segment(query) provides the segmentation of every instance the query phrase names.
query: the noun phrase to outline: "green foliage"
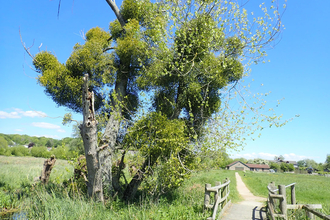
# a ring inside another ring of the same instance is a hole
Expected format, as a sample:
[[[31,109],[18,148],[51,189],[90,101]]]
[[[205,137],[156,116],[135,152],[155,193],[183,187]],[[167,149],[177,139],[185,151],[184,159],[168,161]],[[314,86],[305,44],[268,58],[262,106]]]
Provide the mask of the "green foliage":
[[[109,62],[109,54],[104,54],[103,51],[111,43],[107,40],[111,37],[108,33],[98,28],[94,28],[86,33],[86,40],[85,45],[75,44],[73,52],[65,65],[60,63],[55,56],[48,52],[43,51],[37,54],[34,58],[33,63],[37,71],[41,73],[38,78],[39,83],[45,88],[45,92],[60,106],[65,106],[77,112],[81,112],[82,104],[81,95],[82,78],[84,74],[89,74],[91,81],[90,88],[95,94],[95,109],[100,109],[102,100],[99,87],[103,85],[103,74],[109,75],[112,67],[111,62]],[[106,80],[111,83],[113,81],[110,77]]]
[[[17,146],[11,147],[11,155],[18,156],[29,156],[30,154],[29,149],[24,146],[18,145],[20,146]]]
[[[38,81],[44,87],[46,92],[58,105],[67,107],[76,112],[81,112],[82,104],[81,86],[83,74],[88,74],[90,79],[89,89],[96,94],[95,102],[96,118],[100,119],[98,138],[105,126],[109,114],[117,113],[122,126],[118,133],[117,143],[127,149],[138,150],[144,162],[140,164],[147,177],[144,187],[148,190],[152,188],[159,192],[175,188],[181,185],[189,170],[198,160],[202,162],[203,158],[196,158],[196,154],[215,152],[224,154],[228,148],[235,148],[240,145],[240,135],[249,129],[244,124],[245,120],[240,113],[233,114],[229,107],[229,101],[224,100],[224,94],[229,94],[229,86],[235,86],[245,75],[250,58],[256,62],[265,55],[263,47],[274,40],[280,29],[279,12],[273,0],[271,4],[273,13],[268,13],[263,7],[264,15],[249,22],[247,12],[234,1],[161,1],[154,3],[147,0],[124,0],[119,11],[125,22],[120,24],[117,20],[110,23],[109,32],[94,27],[86,33],[86,39],[84,45],[76,44],[71,55],[65,64],[61,64],[54,55],[48,52],[40,52],[34,58],[33,63],[39,74]],[[152,109],[149,108],[147,114],[142,113],[146,108],[142,104],[141,91],[150,92]],[[63,157],[70,152],[63,145],[55,150],[59,157]],[[280,116],[264,117],[279,127]],[[218,158],[211,166],[224,166],[224,161]],[[64,122],[72,121],[71,117],[65,115]]]
[[[34,146],[36,147],[32,147],[31,151],[31,155],[34,157],[38,157],[49,158],[51,155],[51,151],[50,153],[47,149],[47,147],[41,146],[42,147]]]
[[[192,177],[175,190],[167,194],[162,196],[155,202],[148,196],[143,197],[136,203],[126,205],[119,201],[112,201],[103,205],[87,198],[82,194],[78,192],[72,193],[69,185],[61,184],[61,180],[70,182],[69,178],[73,176],[73,169],[72,165],[68,165],[67,161],[57,160],[51,176],[50,183],[46,186],[36,184],[32,188],[33,177],[40,175],[44,159],[39,158],[15,157],[0,157],[0,166],[6,169],[0,169],[0,182],[2,186],[6,186],[6,189],[0,187],[0,201],[10,206],[11,204],[15,207],[22,207],[22,211],[26,213],[28,219],[129,219],[133,218],[142,219],[206,219],[210,214],[203,211],[202,207],[204,199],[204,183],[211,183],[212,185],[217,181],[222,181],[226,178],[231,179],[230,189],[231,201],[236,202],[240,200],[236,187],[235,172],[215,170],[211,170],[204,172],[192,173]],[[16,192],[20,192],[21,197],[18,201]],[[22,184],[25,180],[29,181]]]
[[[75,150],[71,151],[70,151],[69,147],[65,146],[67,145],[61,144],[63,145],[56,147],[58,148],[54,148],[48,153],[51,155],[55,155],[56,158],[61,159],[69,159],[77,157],[78,153],[79,152],[73,151]]]
[[[8,143],[4,137],[0,136],[0,155],[6,155],[6,152],[9,150]]]
[[[280,164],[272,162],[270,164],[270,169],[272,169],[278,171],[280,170]]]
[[[142,118],[128,130],[128,134],[124,142],[129,149],[139,150],[139,154],[145,158],[144,164],[148,164],[146,170],[146,175],[150,177],[146,179],[146,182],[144,186],[146,190],[153,194],[160,194],[178,187],[182,184],[183,180],[189,176],[188,169],[193,161],[192,155],[188,147],[188,137],[186,133],[185,123],[181,120],[168,120],[165,116],[158,113],[150,113],[150,114]]]
[[[326,168],[330,169],[330,154],[327,154],[326,160],[324,164],[324,168],[326,169]]]
[[[229,159],[229,155],[221,150],[213,150],[207,149],[207,150],[198,154],[198,157],[199,161],[195,169],[199,170],[218,169],[220,168],[225,169],[227,165],[233,162],[234,160],[230,158]],[[239,160],[242,161],[243,163],[246,161]]]

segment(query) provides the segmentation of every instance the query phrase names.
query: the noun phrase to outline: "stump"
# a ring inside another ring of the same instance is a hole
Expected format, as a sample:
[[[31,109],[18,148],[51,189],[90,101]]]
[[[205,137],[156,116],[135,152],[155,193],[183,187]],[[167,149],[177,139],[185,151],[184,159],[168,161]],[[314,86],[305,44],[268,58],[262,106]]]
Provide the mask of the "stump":
[[[41,173],[40,179],[43,184],[47,184],[49,180],[51,172],[55,164],[56,160],[54,155],[53,155],[49,158],[51,159],[46,159],[44,162],[43,169]]]

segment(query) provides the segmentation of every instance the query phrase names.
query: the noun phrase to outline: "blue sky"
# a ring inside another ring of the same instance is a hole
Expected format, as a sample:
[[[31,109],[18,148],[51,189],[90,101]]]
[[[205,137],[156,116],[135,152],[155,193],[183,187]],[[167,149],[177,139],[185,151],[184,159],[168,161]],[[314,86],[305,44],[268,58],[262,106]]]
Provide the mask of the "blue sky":
[[[267,128],[262,131],[262,136],[254,141],[248,141],[244,149],[239,152],[232,152],[232,156],[236,157],[273,159],[275,155],[282,155],[288,160],[313,159],[318,162],[324,162],[327,154],[330,154],[330,116],[330,95],[328,88],[330,81],[328,60],[330,48],[330,15],[327,11],[330,7],[330,1],[326,0],[313,1],[301,0],[287,2],[287,9],[282,19],[285,29],[281,36],[281,40],[274,49],[266,51],[271,62],[251,67],[252,71],[246,81],[252,81],[252,92],[258,92],[271,91],[271,95],[266,97],[266,101],[271,104],[280,99],[285,98],[276,110],[277,115],[283,114],[284,119],[289,119],[299,114],[300,116],[281,128]],[[71,126],[63,126],[61,116],[68,112],[65,108],[57,106],[44,92],[35,79],[37,75],[31,68],[31,60],[24,51],[20,41],[19,30],[27,47],[32,46],[31,51],[34,55],[39,49],[52,51],[62,63],[69,57],[75,43],[82,42],[81,31],[86,32],[91,28],[97,26],[107,30],[110,21],[116,19],[105,1],[61,1],[61,9],[59,18],[57,18],[58,1],[36,0],[19,0],[14,2],[6,1],[2,3],[0,18],[1,33],[0,38],[0,71],[1,77],[0,98],[0,133],[11,134],[24,134],[60,138],[71,136],[72,130]],[[250,9],[258,8],[261,1],[250,1]],[[82,120],[82,115],[73,114],[75,120]],[[121,1],[116,1],[119,6]]]

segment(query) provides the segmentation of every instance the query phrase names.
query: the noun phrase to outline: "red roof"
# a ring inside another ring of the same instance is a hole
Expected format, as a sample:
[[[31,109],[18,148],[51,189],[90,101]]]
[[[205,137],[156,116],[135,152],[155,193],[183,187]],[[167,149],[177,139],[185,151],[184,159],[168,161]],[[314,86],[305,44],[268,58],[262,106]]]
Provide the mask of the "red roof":
[[[269,169],[270,168],[269,165],[265,164],[246,164],[248,167],[258,169],[263,169],[261,168]]]

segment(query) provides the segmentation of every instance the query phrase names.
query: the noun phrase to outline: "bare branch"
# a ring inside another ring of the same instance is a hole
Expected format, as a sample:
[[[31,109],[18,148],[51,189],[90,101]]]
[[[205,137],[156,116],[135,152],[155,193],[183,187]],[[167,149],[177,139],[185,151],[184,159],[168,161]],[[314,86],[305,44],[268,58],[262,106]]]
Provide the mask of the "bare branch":
[[[121,25],[123,29],[126,23],[120,12],[120,11],[116,4],[114,0],[106,0],[106,1],[111,8],[115,14],[120,24],[121,24]]]

